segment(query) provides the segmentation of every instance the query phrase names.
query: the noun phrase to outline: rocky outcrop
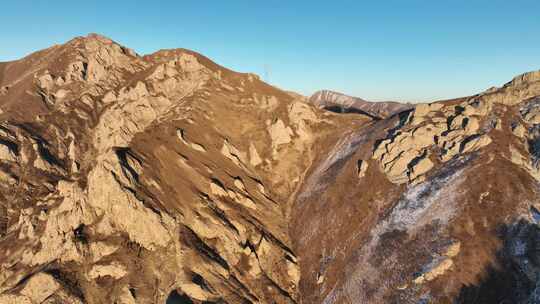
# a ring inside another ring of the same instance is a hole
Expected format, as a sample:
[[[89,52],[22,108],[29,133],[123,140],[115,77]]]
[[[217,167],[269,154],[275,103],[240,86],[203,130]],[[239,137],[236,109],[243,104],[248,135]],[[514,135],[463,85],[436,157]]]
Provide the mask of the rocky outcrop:
[[[417,105],[414,110],[401,113],[399,124],[396,128],[391,129],[385,139],[375,144],[373,155],[392,183],[400,183],[422,180],[424,175],[434,167],[433,161],[446,162],[459,154],[470,153],[490,144],[492,140],[481,127],[484,119],[490,111],[490,104],[473,99],[454,105],[446,105],[439,103]]]

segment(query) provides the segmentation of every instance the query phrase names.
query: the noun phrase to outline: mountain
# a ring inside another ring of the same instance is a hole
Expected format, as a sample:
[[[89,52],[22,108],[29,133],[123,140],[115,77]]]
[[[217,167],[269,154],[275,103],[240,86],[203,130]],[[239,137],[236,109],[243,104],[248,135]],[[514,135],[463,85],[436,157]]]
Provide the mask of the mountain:
[[[527,73],[502,86],[469,97],[405,107],[393,115],[388,107],[358,115],[343,115],[319,108],[299,95],[280,90],[261,81],[256,75],[231,71],[194,52],[185,49],[163,50],[143,56],[101,35],[91,34],[32,54],[17,61],[0,63],[0,303],[402,303],[537,303],[540,279],[539,222],[540,71]]]
[[[319,111],[289,94],[261,82],[256,75],[237,73],[222,67],[199,54],[184,49],[164,50],[143,57],[105,37],[90,34],[30,55],[20,60],[1,64],[0,85],[2,92],[0,99],[0,213],[2,220],[0,232],[0,303],[163,303],[167,300],[200,303],[298,303],[299,262],[288,233],[288,220],[293,194],[320,147],[333,144],[333,134],[356,128],[371,120],[367,117],[345,118]]]
[[[354,97],[328,90],[322,90],[314,93],[309,99],[310,102],[320,108],[321,108],[338,113],[359,113],[371,116],[375,118],[385,118],[402,111],[410,109],[414,106],[407,104],[395,102],[370,102],[357,97]]]

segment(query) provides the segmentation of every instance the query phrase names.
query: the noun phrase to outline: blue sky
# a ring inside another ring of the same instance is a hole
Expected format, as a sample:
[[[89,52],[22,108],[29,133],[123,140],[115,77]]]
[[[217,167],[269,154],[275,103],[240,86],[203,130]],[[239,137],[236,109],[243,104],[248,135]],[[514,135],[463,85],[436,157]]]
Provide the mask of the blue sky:
[[[232,0],[184,1],[61,1],[3,1],[0,8],[0,61],[14,60],[36,50],[92,32],[101,33],[143,54],[150,53],[161,48],[186,48],[198,51],[220,64],[238,71],[257,73],[274,85],[308,95],[319,89],[330,89],[373,100],[425,101],[469,95],[508,81],[517,74],[540,68],[540,1],[461,0],[309,1],[236,1]]]

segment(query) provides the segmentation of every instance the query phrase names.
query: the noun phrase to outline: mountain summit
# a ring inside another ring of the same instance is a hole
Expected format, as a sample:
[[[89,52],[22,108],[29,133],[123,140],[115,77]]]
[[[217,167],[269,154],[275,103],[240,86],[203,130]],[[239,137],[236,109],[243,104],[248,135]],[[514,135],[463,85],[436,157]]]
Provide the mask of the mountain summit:
[[[537,303],[540,268],[539,240],[540,71],[527,73],[500,87],[465,98],[415,105],[393,103],[369,104],[355,98],[352,103],[332,92],[317,93],[310,101],[262,82],[255,74],[233,72],[194,52],[185,49],[163,50],[143,56],[100,35],[92,34],[32,54],[17,61],[0,63],[0,303],[328,303]],[[330,102],[347,109],[357,107],[362,115],[344,115],[323,109]]]

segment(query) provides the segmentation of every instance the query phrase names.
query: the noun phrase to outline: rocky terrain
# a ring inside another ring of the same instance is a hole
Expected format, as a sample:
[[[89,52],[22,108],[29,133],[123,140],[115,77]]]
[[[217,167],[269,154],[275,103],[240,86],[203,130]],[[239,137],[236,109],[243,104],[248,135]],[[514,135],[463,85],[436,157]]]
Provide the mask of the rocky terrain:
[[[315,92],[309,99],[309,102],[320,108],[321,108],[338,113],[358,113],[370,116],[375,119],[387,118],[405,110],[411,109],[414,105],[395,102],[372,102],[356,97],[354,97],[328,90],[323,90]]]
[[[143,56],[100,35],[92,34],[32,54],[18,61],[0,63],[0,303],[325,303],[540,303],[540,211],[540,71],[523,74],[501,87],[468,97],[413,106],[397,104],[369,104],[350,114],[333,113],[323,104],[263,83],[256,75],[233,72],[194,52],[185,49],[165,50]],[[349,109],[352,105],[321,92],[317,100],[329,100]]]

